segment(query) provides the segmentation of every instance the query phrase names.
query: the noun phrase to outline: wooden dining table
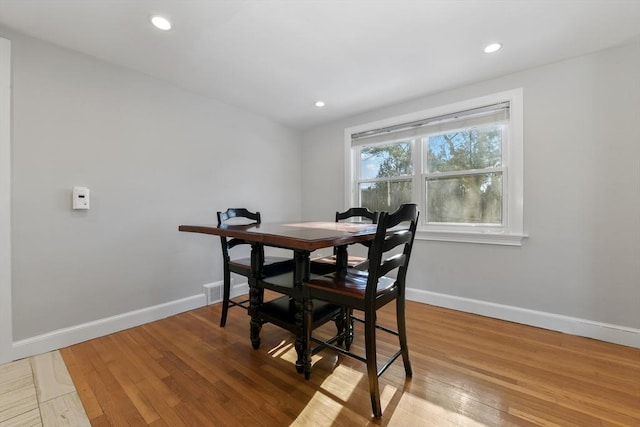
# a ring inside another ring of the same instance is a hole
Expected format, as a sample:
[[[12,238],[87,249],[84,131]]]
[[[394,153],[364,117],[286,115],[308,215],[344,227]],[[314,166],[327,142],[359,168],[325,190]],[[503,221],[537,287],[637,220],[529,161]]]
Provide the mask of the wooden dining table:
[[[310,258],[313,251],[325,248],[336,248],[336,272],[347,271],[348,245],[374,240],[377,225],[368,223],[330,222],[287,222],[282,223],[204,225],[179,225],[179,231],[198,233],[242,239],[251,243],[251,267],[252,273],[248,280],[249,290],[250,338],[254,349],[260,348],[260,331],[264,323],[272,323],[291,331],[295,334],[295,348],[297,353],[296,368],[299,373],[310,371],[311,355],[304,353],[306,347],[303,320],[303,300],[302,285],[310,277]],[[295,266],[293,272],[274,277],[266,277],[262,274],[265,246],[292,250]],[[313,321],[321,324],[339,313],[340,307],[320,303],[314,305]],[[284,296],[268,302],[264,301],[264,289],[272,290]]]

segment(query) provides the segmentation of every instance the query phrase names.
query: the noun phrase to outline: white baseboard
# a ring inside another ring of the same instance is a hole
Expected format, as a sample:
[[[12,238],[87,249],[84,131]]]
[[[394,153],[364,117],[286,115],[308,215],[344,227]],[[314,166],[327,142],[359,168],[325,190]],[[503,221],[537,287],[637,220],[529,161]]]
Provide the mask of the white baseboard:
[[[406,294],[409,300],[499,319],[560,332],[599,340],[632,347],[640,348],[640,329],[633,328],[594,321],[500,304],[414,289],[407,289]],[[230,296],[234,297],[248,293],[248,282],[232,285]]]
[[[50,332],[33,337],[13,342],[13,360],[16,360],[62,348],[85,341],[171,316],[180,313],[201,307],[206,305],[206,298],[204,294],[193,296],[122,314]]]
[[[414,289],[407,289],[407,299],[414,301],[533,326],[632,347],[640,348],[640,329],[632,328],[510,306]],[[14,342],[12,360],[16,360],[62,348],[157,320],[207,305],[207,300],[204,293],[178,300],[54,331]],[[248,284],[244,282],[232,286],[231,297],[248,294]]]
[[[57,330],[33,337],[13,342],[11,360],[16,360],[59,349],[85,341],[151,322],[180,313],[205,306],[209,303],[216,303],[220,301],[212,301],[208,302],[205,294],[200,294],[182,299],[94,321]],[[242,295],[248,294],[248,282],[232,284],[231,293],[232,298]],[[222,281],[203,285],[203,288],[222,285]]]
[[[640,329],[632,328],[550,313],[459,297],[415,289],[406,289],[406,299],[418,302],[509,321],[594,339],[632,347],[640,348]]]

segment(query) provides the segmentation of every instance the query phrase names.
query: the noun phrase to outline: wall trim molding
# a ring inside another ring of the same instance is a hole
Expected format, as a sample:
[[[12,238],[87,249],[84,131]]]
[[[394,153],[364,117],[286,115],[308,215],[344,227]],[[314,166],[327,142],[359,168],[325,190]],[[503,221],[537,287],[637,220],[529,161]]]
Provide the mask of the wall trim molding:
[[[406,295],[408,300],[523,324],[632,347],[640,348],[640,329],[632,328],[550,313],[427,291],[407,288]],[[13,347],[13,360],[19,359],[59,349],[85,341],[158,320],[207,305],[207,298],[203,293],[193,296],[113,316],[58,330],[14,342]],[[248,283],[236,283],[232,288],[231,297],[248,294]]]
[[[207,298],[205,294],[199,294],[193,296],[101,319],[49,332],[36,336],[13,342],[12,354],[5,362],[16,360],[56,350],[89,340],[161,319],[184,312],[203,307],[207,305]],[[232,285],[231,298],[248,294],[249,287],[247,282]],[[202,286],[222,285],[222,281],[207,284]]]
[[[13,342],[13,359],[16,360],[62,348],[92,339],[165,318],[177,314],[205,306],[207,297],[203,294],[193,296],[105,318],[66,328],[61,329],[18,341]]]
[[[569,334],[637,348],[640,348],[640,329],[616,325],[551,313],[511,306],[421,290],[407,288],[405,297],[409,300],[499,319]]]

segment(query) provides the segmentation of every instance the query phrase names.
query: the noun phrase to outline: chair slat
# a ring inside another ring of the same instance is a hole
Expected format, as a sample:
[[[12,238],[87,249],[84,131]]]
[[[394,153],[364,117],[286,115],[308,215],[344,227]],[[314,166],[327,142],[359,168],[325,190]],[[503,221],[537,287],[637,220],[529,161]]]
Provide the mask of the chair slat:
[[[406,259],[406,255],[404,254],[398,254],[384,261],[381,265],[378,270],[378,277],[385,276],[391,271],[400,267],[404,265]]]

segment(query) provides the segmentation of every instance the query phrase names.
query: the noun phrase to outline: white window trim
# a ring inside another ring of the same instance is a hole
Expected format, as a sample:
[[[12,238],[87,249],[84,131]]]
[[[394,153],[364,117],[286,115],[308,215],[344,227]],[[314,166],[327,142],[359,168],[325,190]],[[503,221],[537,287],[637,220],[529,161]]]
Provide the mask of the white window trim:
[[[357,168],[356,161],[353,157],[351,134],[412,122],[430,117],[434,117],[507,101],[510,103],[509,143],[503,147],[505,163],[504,178],[507,183],[505,207],[505,226],[494,231],[486,227],[474,230],[474,226],[420,225],[415,238],[423,240],[491,244],[517,246],[521,246],[524,238],[528,237],[524,230],[523,192],[524,170],[524,159],[523,140],[524,136],[523,115],[523,92],[521,88],[511,90],[446,105],[405,115],[385,119],[356,126],[345,129],[344,137],[345,161],[345,210],[355,204],[355,189],[353,185]],[[416,200],[423,208],[426,204],[422,196]]]

